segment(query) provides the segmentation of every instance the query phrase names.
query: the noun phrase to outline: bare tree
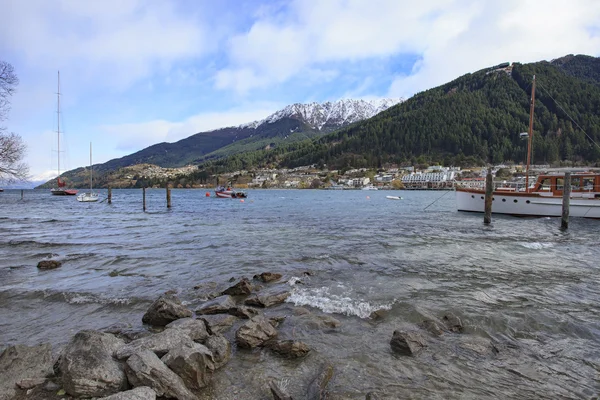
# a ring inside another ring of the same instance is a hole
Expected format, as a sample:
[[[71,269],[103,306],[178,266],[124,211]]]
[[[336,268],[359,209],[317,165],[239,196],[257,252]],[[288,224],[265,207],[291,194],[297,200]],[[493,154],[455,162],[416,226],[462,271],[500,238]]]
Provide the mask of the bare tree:
[[[0,126],[0,180],[9,183],[22,180],[27,180],[29,170],[27,165],[22,162],[26,152],[26,146],[21,137],[14,133],[7,133],[5,126]],[[10,109],[10,98],[15,91],[19,82],[18,78],[14,72],[14,68],[10,63],[0,60],[0,122],[7,120]]]

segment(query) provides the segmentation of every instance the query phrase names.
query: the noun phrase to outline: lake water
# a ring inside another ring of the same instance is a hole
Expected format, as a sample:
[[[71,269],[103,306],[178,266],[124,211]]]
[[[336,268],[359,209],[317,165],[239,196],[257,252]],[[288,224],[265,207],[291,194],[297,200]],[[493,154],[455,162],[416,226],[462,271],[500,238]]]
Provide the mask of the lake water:
[[[559,218],[519,218],[494,216],[492,226],[483,226],[483,215],[455,212],[454,192],[403,191],[251,190],[245,201],[205,197],[206,190],[172,190],[173,207],[167,211],[165,189],[147,190],[147,212],[142,211],[142,190],[113,190],[113,203],[78,203],[74,197],[51,196],[48,191],[26,190],[0,192],[0,350],[7,345],[50,342],[58,348],[80,329],[100,329],[118,322],[141,327],[141,317],[150,303],[165,291],[174,289],[191,308],[200,303],[195,285],[221,286],[231,279],[269,271],[300,278],[304,282],[290,287],[292,294],[283,311],[302,305],[317,314],[333,316],[341,322],[339,329],[300,332],[298,338],[311,346],[316,354],[334,363],[336,373],[328,388],[343,398],[363,398],[368,391],[379,391],[395,398],[591,398],[600,393],[600,221],[572,218],[568,232],[561,232]],[[418,330],[417,324],[426,318],[440,320],[448,313],[459,315],[465,326],[465,333],[434,337],[422,331],[430,345],[416,357],[396,357],[388,344],[395,329]],[[63,267],[48,272],[36,269],[37,262],[49,256],[63,261]],[[380,323],[369,319],[370,312],[384,308],[390,312]],[[387,200],[385,195],[401,195],[403,200]],[[257,369],[266,357],[252,359]],[[262,375],[273,373],[266,365]]]

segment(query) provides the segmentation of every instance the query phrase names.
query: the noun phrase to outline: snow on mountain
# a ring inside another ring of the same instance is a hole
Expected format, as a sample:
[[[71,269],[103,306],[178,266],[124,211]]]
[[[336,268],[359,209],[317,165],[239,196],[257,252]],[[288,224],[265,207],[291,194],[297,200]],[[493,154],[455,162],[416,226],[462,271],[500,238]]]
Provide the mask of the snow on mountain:
[[[264,119],[245,124],[238,126],[241,128],[256,128],[263,124],[272,123],[284,118],[292,118],[301,120],[315,130],[330,129],[334,129],[369,118],[405,100],[401,98],[396,99],[386,98],[387,99],[367,100],[359,100],[345,99],[334,102],[300,104],[300,103],[289,105]]]

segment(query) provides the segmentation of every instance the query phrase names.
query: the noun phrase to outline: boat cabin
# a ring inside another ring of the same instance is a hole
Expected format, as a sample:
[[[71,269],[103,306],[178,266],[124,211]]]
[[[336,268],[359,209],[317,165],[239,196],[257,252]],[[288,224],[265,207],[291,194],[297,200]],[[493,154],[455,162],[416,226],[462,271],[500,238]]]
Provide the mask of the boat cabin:
[[[600,197],[600,174],[596,173],[578,173],[571,176],[571,197],[577,197],[596,198]],[[562,196],[564,185],[564,174],[556,175],[541,175],[539,176],[532,192],[538,193],[543,196],[550,196],[554,197],[558,196]]]

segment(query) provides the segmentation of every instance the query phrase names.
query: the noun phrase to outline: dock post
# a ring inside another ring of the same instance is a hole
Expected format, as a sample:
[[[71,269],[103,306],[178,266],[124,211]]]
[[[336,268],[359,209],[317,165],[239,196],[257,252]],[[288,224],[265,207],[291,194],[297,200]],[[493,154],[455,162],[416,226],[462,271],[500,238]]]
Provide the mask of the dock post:
[[[486,178],[486,187],[484,205],[485,209],[484,216],[484,224],[490,224],[491,222],[492,207],[493,197],[493,181],[492,176],[491,167],[488,167]]]
[[[24,196],[24,191],[25,190],[21,189],[21,200],[23,200]]]
[[[143,189],[143,210],[145,213],[146,209],[146,187],[141,188]]]
[[[563,187],[562,211],[561,226],[561,230],[567,230],[569,222],[570,201],[571,187],[571,172],[565,172]]]
[[[112,188],[110,187],[108,187],[108,194],[107,198],[108,204],[111,204],[112,202]]]
[[[168,184],[167,184],[166,188],[166,192],[167,208],[171,208],[171,190]]]

